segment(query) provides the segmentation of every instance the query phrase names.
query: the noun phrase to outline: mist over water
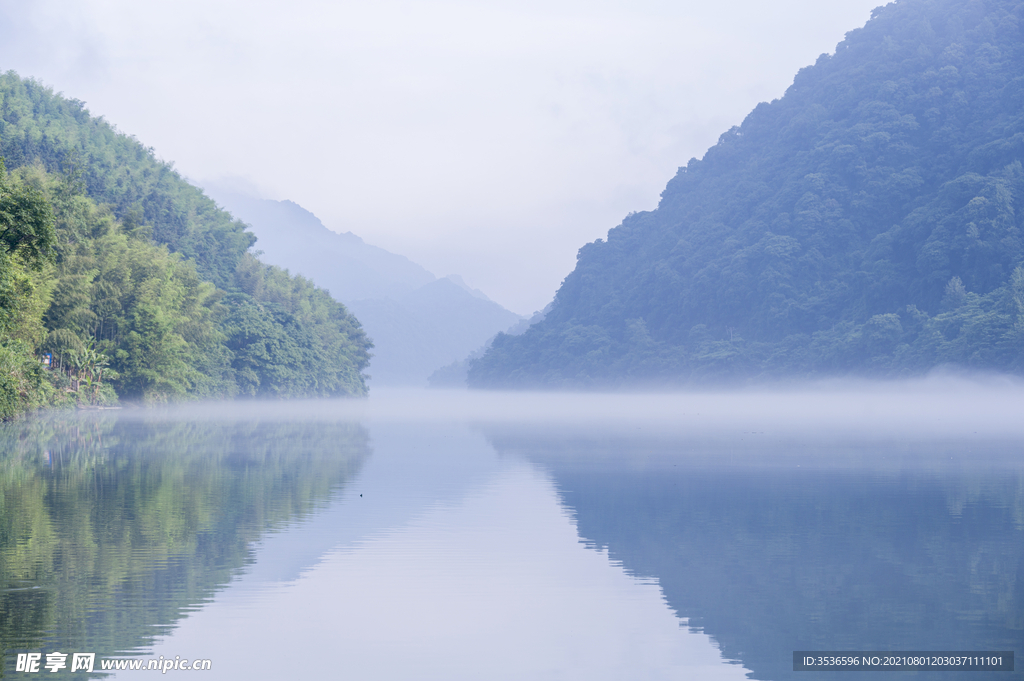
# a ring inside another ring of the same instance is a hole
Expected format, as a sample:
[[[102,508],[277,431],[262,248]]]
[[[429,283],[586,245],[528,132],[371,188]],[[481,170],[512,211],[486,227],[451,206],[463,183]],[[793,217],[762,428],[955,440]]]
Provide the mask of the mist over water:
[[[1024,419],[1020,419],[1020,405],[1024,403],[1024,383],[1014,377],[981,375],[974,377],[945,376],[902,381],[836,380],[741,389],[644,393],[635,391],[618,393],[377,389],[366,399],[215,402],[125,412],[123,417],[148,419],[333,421],[346,419],[380,423],[452,422],[596,427],[603,429],[627,428],[728,437],[754,431],[778,436],[930,439],[960,436],[988,439],[1024,436]]]
[[[94,650],[101,657],[212,659],[217,679],[323,678],[341,674],[370,679],[537,679],[820,678],[790,670],[793,650],[1013,650],[1022,642],[1024,546],[1024,385],[1004,377],[938,376],[903,382],[830,382],[736,390],[617,394],[380,390],[361,400],[211,403],[50,415],[1,428],[0,492],[9,503],[0,510],[0,604],[9,616],[3,632],[7,670],[19,651]]]

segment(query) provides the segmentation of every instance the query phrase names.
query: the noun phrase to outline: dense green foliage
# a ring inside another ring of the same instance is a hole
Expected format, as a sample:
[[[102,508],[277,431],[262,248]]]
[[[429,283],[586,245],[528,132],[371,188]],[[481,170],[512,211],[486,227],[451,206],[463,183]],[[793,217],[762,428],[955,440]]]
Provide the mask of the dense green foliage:
[[[854,373],[893,376],[921,373],[939,364],[1008,371],[1024,371],[1024,210],[1024,5],[1016,0],[903,0],[875,10],[866,27],[850,32],[834,53],[801,70],[782,99],[758,105],[740,125],[726,132],[702,160],[693,159],[669,182],[656,211],[632,214],[603,239],[581,248],[576,269],[566,278],[546,319],[519,337],[501,336],[468,373],[471,386],[584,386]]]
[[[54,401],[55,393],[33,351],[46,334],[40,317],[46,306],[52,284],[51,272],[56,238],[52,209],[48,201],[37,189],[13,183],[0,157],[0,420]]]
[[[119,396],[147,401],[236,396],[284,397],[364,394],[369,343],[359,324],[343,306],[305,280],[259,262],[246,252],[255,239],[244,227],[137,142],[88,114],[78,102],[67,100],[36,84],[8,73],[0,77],[0,152],[6,154],[10,174],[0,167],[0,419],[40,405],[71,402],[108,403]],[[54,362],[49,372],[40,366],[41,353],[52,353]]]
[[[222,288],[230,287],[236,264],[255,240],[242,223],[220,209],[197,188],[184,181],[171,165],[158,160],[151,150],[132,137],[122,134],[100,117],[92,117],[81,101],[63,97],[33,81],[20,78],[12,71],[0,75],[0,150],[10,169],[39,163],[51,173],[75,176],[87,195],[98,203],[108,206],[116,218],[125,222],[129,230],[145,226],[154,240],[194,261],[201,276]]]
[[[353,385],[365,390],[361,371],[367,363],[366,340],[358,322],[324,290],[316,288],[309,280],[299,276],[290,276],[286,270],[266,266],[248,254],[240,262],[236,272],[237,292],[227,298],[232,311],[225,321],[227,345],[233,356],[232,365],[240,392],[244,395],[282,397],[316,396],[321,397],[354,392]]]

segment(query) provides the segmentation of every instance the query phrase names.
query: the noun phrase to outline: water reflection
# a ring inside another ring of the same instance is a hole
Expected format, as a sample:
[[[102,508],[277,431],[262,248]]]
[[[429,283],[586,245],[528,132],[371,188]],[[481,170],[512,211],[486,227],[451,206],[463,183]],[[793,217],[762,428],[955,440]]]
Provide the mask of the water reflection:
[[[4,425],[0,433],[0,635],[9,671],[14,669],[12,650],[93,651],[103,656],[144,647],[209,598],[252,559],[251,543],[269,531],[315,510],[358,471],[368,453],[366,432],[355,424],[325,424],[316,431],[293,424],[235,421],[203,423],[70,414]]]
[[[156,645],[151,655],[212,657],[222,679],[348,677],[370,679],[680,679],[744,679],[744,669],[724,662],[708,636],[688,632],[666,605],[656,581],[634,579],[605,554],[580,544],[574,523],[544,472],[520,460],[499,457],[482,436],[459,423],[379,427],[369,424],[374,453],[357,480],[332,506],[293,528],[292,533],[318,538],[315,543],[334,547],[289,581],[260,570],[260,562],[274,550],[275,537],[257,552],[257,566]]]
[[[633,396],[474,395],[400,394],[356,402],[237,405],[37,419],[0,428],[0,630],[11,675],[14,651],[95,651],[101,656],[211,658],[216,679],[359,677],[369,679],[742,679],[814,679],[816,674],[791,672],[793,649],[935,649],[1024,650],[1024,422],[1010,418],[1022,395],[1005,386],[982,401],[969,392],[928,396],[928,403],[868,390],[847,399],[841,394]]]
[[[756,679],[813,679],[818,674],[792,671],[792,650],[1023,650],[1024,639],[1024,461],[1020,444],[967,440],[908,445],[890,441],[856,445],[821,442],[821,434],[801,440],[779,441],[749,433],[714,443],[680,435],[673,439],[625,436],[620,432],[528,432],[492,428],[491,440],[500,453],[522,457],[549,470],[567,507],[575,512],[580,537],[622,563],[633,575],[658,580],[673,611],[720,644],[724,655],[742,661]],[[963,674],[927,672],[929,678],[957,678]]]

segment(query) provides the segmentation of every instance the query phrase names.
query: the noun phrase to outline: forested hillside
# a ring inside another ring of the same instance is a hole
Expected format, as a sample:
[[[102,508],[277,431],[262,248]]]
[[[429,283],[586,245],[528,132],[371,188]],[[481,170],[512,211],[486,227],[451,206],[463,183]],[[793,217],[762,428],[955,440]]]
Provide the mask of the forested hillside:
[[[244,227],[137,141],[90,114],[81,104],[11,72],[0,76],[0,155],[7,166],[0,170],[0,418],[44,404],[109,402],[120,397],[150,401],[188,398],[250,396],[280,397],[364,394],[370,344],[357,321],[338,303],[308,281],[257,261],[247,250],[256,239]],[[40,363],[52,355],[49,369]]]
[[[916,375],[942,364],[1019,373],[1024,367],[1024,275],[1021,227],[1024,216],[1024,4],[1015,0],[903,0],[876,9],[866,27],[850,32],[834,52],[799,72],[783,98],[759,105],[700,159],[691,159],[668,184],[655,211],[631,214],[603,240],[583,246],[546,319],[519,337],[502,336],[469,370],[471,386],[606,386],[852,374],[882,376]]]

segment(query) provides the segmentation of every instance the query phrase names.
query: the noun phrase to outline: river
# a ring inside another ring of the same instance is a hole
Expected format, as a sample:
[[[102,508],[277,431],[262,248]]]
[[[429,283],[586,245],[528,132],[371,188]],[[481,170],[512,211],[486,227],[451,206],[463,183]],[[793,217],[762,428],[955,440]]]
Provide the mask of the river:
[[[1024,393],[1016,382],[948,379],[885,384],[828,384],[771,390],[617,395],[382,391],[363,401],[206,404],[42,415],[0,427],[0,632],[7,678],[34,678],[17,667],[35,653],[46,676],[47,654],[66,654],[59,678],[136,677],[134,670],[101,672],[102,663],[165,666],[174,678],[197,661],[208,660],[210,679],[817,679],[849,673],[793,671],[793,651],[1015,651],[1024,639]],[[94,672],[71,671],[73,653],[94,653]],[[961,678],[964,672],[932,671],[928,679]],[[908,678],[912,671],[871,677]]]

